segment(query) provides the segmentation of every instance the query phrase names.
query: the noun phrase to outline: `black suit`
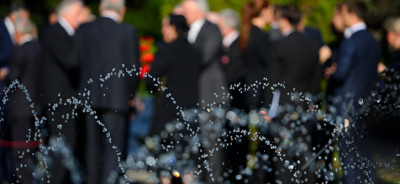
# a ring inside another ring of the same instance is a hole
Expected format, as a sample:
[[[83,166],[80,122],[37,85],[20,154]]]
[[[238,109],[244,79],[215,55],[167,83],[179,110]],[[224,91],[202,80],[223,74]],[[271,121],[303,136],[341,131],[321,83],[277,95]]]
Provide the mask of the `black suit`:
[[[131,70],[135,65],[138,70],[139,58],[138,41],[136,29],[128,25],[120,24],[109,18],[102,17],[95,21],[81,26],[76,35],[76,57],[81,70],[80,75],[80,91],[90,91],[90,96],[83,97],[93,109],[97,111],[96,116],[106,127],[111,134],[112,144],[109,143],[105,133],[101,130],[104,128],[97,124],[97,120],[88,114],[85,119],[87,148],[86,153],[86,166],[88,170],[88,184],[106,183],[109,176],[112,171],[118,171],[118,164],[116,152],[111,146],[116,145],[122,154],[120,158],[124,159],[129,112],[128,101],[134,97],[138,80],[134,72],[132,77],[125,73],[126,69]],[[112,74],[110,78],[106,79],[108,73]],[[93,83],[87,83],[91,78]],[[99,82],[104,79],[104,83]]]
[[[266,77],[266,72],[269,58],[268,54],[270,45],[268,35],[256,26],[252,26],[250,32],[250,36],[246,50],[244,54],[244,59],[246,70],[246,84],[249,85],[253,84],[258,81],[257,85],[262,82],[264,77]],[[261,85],[256,88],[257,94],[252,90],[246,94],[247,96],[247,105],[251,108],[259,108],[263,105],[264,97],[265,96]]]
[[[291,102],[290,98],[287,94],[287,92],[292,92],[294,87],[297,92],[308,92],[315,95],[318,92],[320,79],[319,54],[318,47],[316,43],[310,40],[298,32],[294,32],[289,35],[276,42],[271,51],[271,61],[267,72],[271,81],[275,84],[279,82],[281,83],[285,83],[286,88],[282,89],[280,104],[284,105]]]
[[[198,94],[198,85],[201,69],[201,53],[187,42],[186,38],[180,37],[171,43],[165,45],[159,49],[155,57],[155,61],[152,65],[150,75],[157,79],[160,79],[165,76],[167,81],[166,84],[167,90],[156,99],[155,112],[156,116],[153,117],[151,132],[151,135],[158,134],[165,129],[165,124],[173,120],[178,118],[176,106],[182,107],[183,110],[197,107],[199,95]],[[158,82],[154,82],[153,79],[148,78],[146,81],[148,86],[153,92],[157,92],[157,87],[153,86]],[[177,103],[175,105],[170,98],[165,97],[169,92]]]
[[[27,141],[27,135],[29,135],[28,129],[32,130],[31,134],[35,133],[34,118],[31,111],[30,104],[34,103],[37,114],[40,118],[40,107],[38,103],[38,89],[41,59],[41,47],[37,41],[31,41],[15,48],[13,52],[10,64],[10,72],[6,77],[5,81],[8,83],[17,80],[26,87],[32,101],[33,102],[29,102],[24,92],[18,89],[9,95],[8,112],[8,118],[11,124],[12,137],[12,141],[24,142]],[[23,178],[18,180],[23,183],[31,183],[33,179],[32,175],[33,169],[33,165],[36,159],[31,154],[26,154],[23,158],[19,158],[20,154],[18,152],[22,153],[27,148],[13,148],[12,152],[13,160],[13,169],[19,168],[20,164],[27,164],[28,168],[20,168],[20,171],[15,172],[17,176],[22,174]],[[33,153],[36,150],[31,148]]]
[[[50,28],[43,43],[43,60],[41,74],[41,102],[43,106],[43,110],[48,120],[47,124],[49,128],[51,136],[59,136],[60,134],[65,137],[65,141],[69,144],[74,153],[78,150],[78,132],[77,127],[78,125],[76,117],[72,117],[72,113],[73,105],[61,105],[55,110],[52,109],[53,104],[58,103],[61,98],[65,103],[65,100],[73,96],[77,97],[76,63],[71,57],[73,46],[73,41],[72,37],[68,35],[65,29],[58,23]],[[53,165],[52,174],[53,174],[52,183],[67,183],[69,178],[67,169],[59,166],[62,158],[58,158]],[[58,125],[62,125],[62,129],[57,128]],[[71,118],[62,118],[68,116]]]
[[[301,92],[308,92],[314,95],[318,90],[320,77],[319,68],[319,50],[317,45],[314,41],[310,40],[300,33],[298,32],[294,32],[277,41],[271,52],[271,58],[268,73],[270,76],[270,83],[275,84],[279,82],[284,83],[286,87],[284,88],[277,87],[281,92],[280,100],[279,104],[282,105],[293,104],[291,105],[302,104],[304,111],[308,110],[308,104],[301,102],[292,102],[288,93],[293,92],[293,88],[295,88],[297,94]],[[298,131],[292,131],[294,129],[290,127],[291,121],[286,122],[283,116],[287,114],[293,113],[291,109],[297,109],[295,108],[288,108],[288,111],[280,115],[273,123],[280,127],[277,130],[271,129],[272,136],[278,137],[281,142],[277,142],[276,145],[281,145],[284,141],[289,140],[291,145],[283,146],[282,153],[286,155],[286,159],[292,163],[298,160],[301,164],[295,168],[301,168],[310,158],[311,142],[306,137],[311,135],[309,134],[303,134]],[[276,177],[284,183],[291,183],[290,179],[292,178],[293,174],[281,163],[275,163],[276,170],[285,171],[276,176]],[[315,183],[315,177],[311,170],[307,170],[307,174],[303,175],[298,178],[302,182],[306,177],[309,183]],[[285,131],[291,131],[289,139],[278,132]],[[306,144],[308,148],[306,151],[300,151],[298,146],[303,144]],[[312,123],[310,122],[302,124],[306,127],[311,127]]]
[[[0,68],[2,67],[6,67],[10,61],[11,54],[14,47],[11,36],[6,27],[5,22],[2,18],[2,20],[0,23]],[[10,170],[11,166],[11,162],[9,158],[8,158],[10,154],[10,150],[7,148],[0,147],[0,162],[3,164],[0,164],[0,183],[4,180],[8,179],[8,177],[11,177]],[[0,140],[2,140],[6,139],[6,140],[10,139],[9,130],[9,124],[7,121],[3,121],[0,125]],[[1,103],[0,107],[1,107],[0,115],[5,117],[5,107],[6,106]],[[6,85],[3,81],[0,81],[0,91],[3,91]],[[1,99],[4,95],[0,95]]]
[[[215,102],[216,104],[220,104],[227,100],[222,98],[222,93],[225,91],[221,89],[223,86],[226,90],[226,83],[220,62],[222,51],[222,37],[218,27],[212,23],[206,20],[201,29],[194,43],[194,46],[201,51],[203,60],[202,64],[203,70],[201,74],[200,81],[200,101],[201,106]],[[217,98],[214,93],[215,93],[219,96]],[[204,104],[201,102],[204,100]]]
[[[242,110],[244,110],[245,109],[244,102],[243,94],[241,94],[238,88],[243,87],[244,84],[245,70],[243,70],[244,64],[240,53],[239,40],[237,39],[233,41],[229,47],[223,47],[224,54],[223,55],[221,59],[222,66],[229,89],[232,87],[236,88],[234,90],[230,90],[230,94],[233,98],[231,100],[231,107],[234,108],[238,108]]]

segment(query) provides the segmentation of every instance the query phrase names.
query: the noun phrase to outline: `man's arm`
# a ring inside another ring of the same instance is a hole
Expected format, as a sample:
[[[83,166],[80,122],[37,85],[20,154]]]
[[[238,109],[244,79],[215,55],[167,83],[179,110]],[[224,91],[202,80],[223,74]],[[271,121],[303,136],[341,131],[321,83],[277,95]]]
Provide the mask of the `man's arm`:
[[[340,58],[337,63],[337,67],[336,71],[332,74],[331,78],[332,78],[339,81],[344,81],[348,75],[348,74],[351,70],[351,67],[354,61],[353,62],[354,53],[356,52],[356,48],[354,44],[350,41],[352,40],[345,40],[341,46],[340,53]]]

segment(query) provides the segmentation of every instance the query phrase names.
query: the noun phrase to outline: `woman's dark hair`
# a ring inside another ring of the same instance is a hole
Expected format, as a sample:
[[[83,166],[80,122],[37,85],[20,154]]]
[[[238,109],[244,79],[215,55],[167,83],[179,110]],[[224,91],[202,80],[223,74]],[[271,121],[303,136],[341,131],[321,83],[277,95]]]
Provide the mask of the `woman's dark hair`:
[[[189,31],[189,27],[184,16],[180,15],[169,14],[169,24],[175,26],[178,36],[186,36],[187,32]]]
[[[242,53],[244,53],[247,47],[248,42],[250,38],[250,34],[252,23],[253,18],[260,16],[261,12],[264,8],[268,8],[269,4],[267,0],[252,0],[254,1],[248,3],[243,6],[242,13],[242,22],[241,35],[239,39],[239,43],[240,47]]]

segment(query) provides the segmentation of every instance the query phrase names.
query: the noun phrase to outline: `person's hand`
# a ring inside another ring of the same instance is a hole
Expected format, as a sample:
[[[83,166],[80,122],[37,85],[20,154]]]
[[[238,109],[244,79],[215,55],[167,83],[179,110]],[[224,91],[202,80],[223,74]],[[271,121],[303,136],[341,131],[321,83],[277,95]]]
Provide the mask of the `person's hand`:
[[[385,67],[387,66],[382,63],[383,62],[379,62],[378,67],[378,73],[381,73],[385,71],[387,67]]]
[[[325,64],[326,61],[332,57],[332,52],[330,48],[326,45],[324,45],[324,46],[320,48],[319,52],[320,58],[320,63],[321,65]]]
[[[5,67],[4,67],[0,69],[0,80],[2,80],[2,82],[9,73],[9,68]]]
[[[335,63],[333,63],[332,66],[329,67],[325,69],[324,78],[326,79],[330,79],[331,75],[335,73],[337,69],[337,64]]]

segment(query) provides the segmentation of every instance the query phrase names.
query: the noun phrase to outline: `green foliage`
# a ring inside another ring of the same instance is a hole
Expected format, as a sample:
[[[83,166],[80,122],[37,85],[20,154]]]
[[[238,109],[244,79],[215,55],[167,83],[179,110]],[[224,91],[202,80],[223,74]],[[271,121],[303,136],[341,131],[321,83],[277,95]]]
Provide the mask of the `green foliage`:
[[[128,7],[128,11],[126,13],[124,22],[130,23],[136,26],[138,29],[140,35],[153,36],[159,38],[160,36],[161,27],[161,23],[162,17],[160,11],[160,0],[146,0],[145,4],[140,9],[136,9],[134,10],[130,7]]]

